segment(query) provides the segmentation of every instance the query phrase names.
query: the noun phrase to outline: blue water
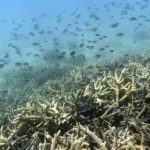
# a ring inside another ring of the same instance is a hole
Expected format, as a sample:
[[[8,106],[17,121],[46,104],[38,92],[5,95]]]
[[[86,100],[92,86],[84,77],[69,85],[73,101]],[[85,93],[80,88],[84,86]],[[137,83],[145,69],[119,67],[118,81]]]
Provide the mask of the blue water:
[[[66,67],[75,63],[73,62],[81,60],[74,58],[79,58],[83,59],[85,64],[93,64],[107,60],[108,61],[114,60],[121,56],[140,53],[143,53],[149,49],[150,37],[150,0],[72,0],[7,0],[1,0],[0,5],[0,72],[1,76],[5,72],[9,71],[12,69],[17,69],[22,66],[25,65],[30,67],[43,65],[47,65],[47,63],[56,64],[61,67]],[[4,80],[2,76],[0,81]]]

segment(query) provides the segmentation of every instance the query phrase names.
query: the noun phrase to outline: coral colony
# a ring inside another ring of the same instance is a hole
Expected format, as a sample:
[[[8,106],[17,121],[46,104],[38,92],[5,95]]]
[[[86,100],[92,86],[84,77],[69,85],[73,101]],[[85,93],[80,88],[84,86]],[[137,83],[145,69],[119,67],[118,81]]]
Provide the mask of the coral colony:
[[[146,150],[150,149],[150,65],[149,61],[150,57],[150,52],[145,55],[132,57],[128,60],[123,59],[118,62],[105,65],[96,65],[76,68],[62,79],[58,80],[49,80],[44,83],[44,85],[34,88],[30,94],[26,95],[26,102],[17,105],[15,110],[9,111],[5,111],[4,116],[1,116],[0,143],[0,149],[3,150]],[[7,99],[12,96],[6,94],[4,98]],[[3,126],[3,122],[7,122],[7,125]]]

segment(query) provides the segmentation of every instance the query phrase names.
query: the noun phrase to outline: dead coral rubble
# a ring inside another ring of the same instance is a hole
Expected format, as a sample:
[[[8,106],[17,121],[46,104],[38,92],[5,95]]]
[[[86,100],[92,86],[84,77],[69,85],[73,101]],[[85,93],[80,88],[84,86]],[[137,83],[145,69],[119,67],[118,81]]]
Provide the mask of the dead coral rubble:
[[[98,65],[85,67],[86,68],[77,68],[69,75],[65,78],[59,81],[47,81],[42,87],[35,89],[34,94],[30,96],[28,101],[25,106],[18,107],[15,111],[16,115],[9,117],[9,124],[1,127],[0,132],[0,149],[5,150],[85,150],[127,150],[149,149],[150,145],[150,63],[142,64],[130,61],[129,63],[125,64],[123,68],[116,69],[115,71],[108,71]]]

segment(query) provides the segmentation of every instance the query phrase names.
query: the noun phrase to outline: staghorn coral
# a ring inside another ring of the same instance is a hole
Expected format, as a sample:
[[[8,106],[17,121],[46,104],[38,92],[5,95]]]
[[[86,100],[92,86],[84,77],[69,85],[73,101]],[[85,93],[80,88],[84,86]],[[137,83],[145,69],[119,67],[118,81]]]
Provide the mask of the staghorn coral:
[[[31,93],[28,94],[26,102],[20,105],[18,104],[16,109],[13,110],[11,114],[7,114],[8,125],[2,125],[0,132],[0,149],[5,150],[49,150],[47,149],[56,150],[89,150],[93,149],[112,150],[137,149],[141,148],[142,149],[150,147],[150,94],[150,86],[149,82],[150,66],[149,64],[141,64],[137,62],[130,61],[122,67],[111,71],[107,70],[104,66],[99,65],[77,68],[72,72],[62,79],[53,81],[49,80],[41,86],[34,88]],[[146,56],[141,57],[143,58],[143,63]],[[17,96],[16,96],[16,98],[22,98]]]

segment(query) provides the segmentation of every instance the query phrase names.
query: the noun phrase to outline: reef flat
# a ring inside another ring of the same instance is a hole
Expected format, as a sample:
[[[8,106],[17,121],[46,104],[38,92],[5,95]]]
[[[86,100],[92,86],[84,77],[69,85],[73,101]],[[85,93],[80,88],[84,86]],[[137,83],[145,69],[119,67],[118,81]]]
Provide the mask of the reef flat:
[[[0,149],[5,150],[67,150],[126,150],[149,149],[150,145],[150,51],[145,54],[132,57],[127,56],[120,60],[110,64],[98,64],[90,66],[81,67],[77,67],[60,80],[47,80],[44,84],[37,87],[30,85],[30,87],[22,91],[31,90],[25,94],[24,100],[21,104],[16,103],[23,97],[17,96],[13,92],[9,98],[9,102],[15,97],[13,110],[7,108],[0,117],[1,118],[0,141]],[[4,99],[8,98],[7,94],[2,98]],[[18,92],[20,95],[23,93]]]

